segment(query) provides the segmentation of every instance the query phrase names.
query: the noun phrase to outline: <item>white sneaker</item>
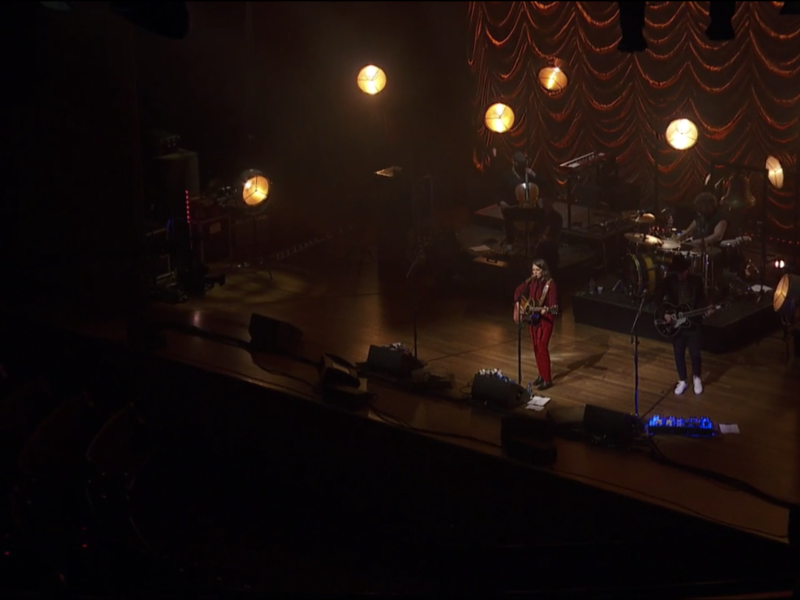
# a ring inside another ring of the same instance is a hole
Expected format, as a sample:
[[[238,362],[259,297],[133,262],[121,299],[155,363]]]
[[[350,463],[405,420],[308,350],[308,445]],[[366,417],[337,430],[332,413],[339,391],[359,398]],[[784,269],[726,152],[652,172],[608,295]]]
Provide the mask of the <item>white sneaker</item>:
[[[704,390],[704,386],[699,376],[693,376],[693,385],[694,393],[698,395],[702,394]]]
[[[686,390],[688,386],[687,385],[686,381],[679,381],[675,387],[674,390],[674,394],[677,395],[682,395]]]

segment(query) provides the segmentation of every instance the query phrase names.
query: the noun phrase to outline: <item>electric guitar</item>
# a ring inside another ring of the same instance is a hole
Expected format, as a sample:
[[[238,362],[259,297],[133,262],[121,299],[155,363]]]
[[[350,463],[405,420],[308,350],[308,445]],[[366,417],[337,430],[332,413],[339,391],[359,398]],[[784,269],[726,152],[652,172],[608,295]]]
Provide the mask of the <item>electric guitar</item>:
[[[659,316],[657,313],[654,324],[657,330],[663,337],[675,337],[682,329],[691,327],[693,324],[691,319],[698,316],[703,315],[709,311],[714,311],[722,309],[724,305],[711,305],[703,308],[692,310],[686,305],[675,306],[667,303]],[[672,319],[668,322],[663,318],[667,315],[671,315]]]
[[[539,322],[543,314],[548,314],[557,315],[559,311],[557,306],[550,307],[540,306],[536,306],[535,301],[524,296],[521,296],[518,301],[517,306],[515,305],[513,317],[515,324],[519,325],[523,320],[528,319],[533,326]]]
[[[744,243],[748,243],[752,241],[752,238],[748,236],[740,236],[734,239],[724,240],[720,242],[720,248],[734,248],[739,246]]]

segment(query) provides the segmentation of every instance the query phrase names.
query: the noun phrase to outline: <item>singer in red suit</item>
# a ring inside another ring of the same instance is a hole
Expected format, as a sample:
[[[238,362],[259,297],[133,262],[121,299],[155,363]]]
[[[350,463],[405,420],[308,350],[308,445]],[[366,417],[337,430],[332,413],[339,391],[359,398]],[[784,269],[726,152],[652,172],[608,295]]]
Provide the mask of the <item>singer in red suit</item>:
[[[549,343],[552,333],[555,319],[555,315],[558,311],[558,291],[556,283],[552,279],[548,266],[544,260],[538,258],[532,262],[531,276],[516,288],[514,295],[514,319],[517,324],[524,324],[525,320],[530,319],[529,330],[539,376],[533,385],[539,390],[545,390],[553,386],[552,380],[551,363],[549,348]],[[538,307],[531,317],[522,315],[524,307],[520,300],[524,297],[529,299],[531,305]]]

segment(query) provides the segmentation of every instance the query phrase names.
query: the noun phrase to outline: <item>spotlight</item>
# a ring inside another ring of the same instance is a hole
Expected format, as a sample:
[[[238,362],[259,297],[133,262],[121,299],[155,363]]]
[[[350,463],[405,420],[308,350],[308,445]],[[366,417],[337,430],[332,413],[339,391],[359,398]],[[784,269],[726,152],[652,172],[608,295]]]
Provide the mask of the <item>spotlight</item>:
[[[619,19],[622,36],[618,46],[618,51],[628,53],[640,52],[646,50],[648,47],[643,35],[643,30],[645,22],[645,12],[646,2],[618,1],[619,15]]]
[[[500,103],[495,103],[487,109],[484,120],[486,127],[491,131],[497,133],[505,133],[511,129],[515,121],[515,116],[513,110],[507,105]]]
[[[783,187],[784,181],[784,173],[780,162],[775,156],[769,156],[766,161],[766,168],[768,172],[768,180],[775,188],[780,189]]]
[[[795,16],[800,15],[800,2],[794,1],[788,1],[784,2],[779,14],[783,16],[789,16],[787,15]]]
[[[272,183],[260,170],[250,169],[241,173],[237,181],[232,185],[225,185],[219,180],[212,182],[207,193],[221,207],[241,211],[249,215],[254,216],[261,214],[268,206]]]
[[[793,274],[785,274],[779,282],[775,290],[773,300],[773,307],[775,311],[785,318],[792,319],[794,315],[797,306],[800,301],[800,276]]]
[[[710,21],[705,33],[709,40],[714,41],[729,41],[735,39],[735,32],[732,25],[732,19],[736,10],[736,2],[723,1],[710,1],[709,16]]]
[[[241,190],[241,196],[242,200],[246,206],[252,208],[266,204],[270,191],[270,181],[259,171],[251,169],[240,174]]]
[[[776,259],[773,264],[774,268],[779,270],[783,270],[785,268],[786,264],[784,260],[780,259]]]
[[[558,94],[566,88],[568,83],[568,78],[562,68],[562,63],[557,59],[553,59],[550,64],[539,71],[538,79],[541,86],[546,92],[553,94]]]
[[[685,150],[689,149],[695,145],[698,139],[698,130],[695,124],[689,119],[682,118],[672,121],[668,126],[665,133],[665,139],[671,147],[677,150]]]
[[[387,77],[384,71],[380,67],[373,65],[367,65],[360,70],[357,77],[357,84],[360,90],[365,93],[371,95],[375,95],[379,93],[385,88],[387,81]]]

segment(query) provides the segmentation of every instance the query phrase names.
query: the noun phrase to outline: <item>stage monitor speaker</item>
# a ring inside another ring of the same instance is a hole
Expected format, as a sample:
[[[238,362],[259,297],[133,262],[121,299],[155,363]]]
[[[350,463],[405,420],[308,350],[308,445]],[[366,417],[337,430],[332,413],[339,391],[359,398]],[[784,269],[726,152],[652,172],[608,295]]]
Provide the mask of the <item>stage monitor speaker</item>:
[[[380,346],[370,345],[367,360],[367,365],[370,370],[375,372],[387,374],[401,379],[410,377],[413,370],[419,367],[412,355],[402,349],[385,346]]]
[[[553,431],[553,425],[549,420],[535,417],[518,415],[503,415],[501,422],[501,441],[504,449],[509,457],[539,466],[551,465],[556,461],[557,455]]]
[[[473,379],[471,394],[474,399],[485,402],[490,405],[503,409],[515,409],[527,400],[526,394],[527,390],[523,387],[514,382],[506,381],[490,375],[483,375],[477,374]]]
[[[290,354],[297,350],[304,335],[300,329],[289,323],[255,313],[252,313],[249,325],[249,331],[251,338],[250,346],[253,351],[281,354]]]
[[[608,437],[618,439],[626,439],[633,438],[640,431],[640,423],[637,418],[629,414],[619,412],[593,405],[587,404],[584,412],[583,427],[584,431],[590,435]]]

